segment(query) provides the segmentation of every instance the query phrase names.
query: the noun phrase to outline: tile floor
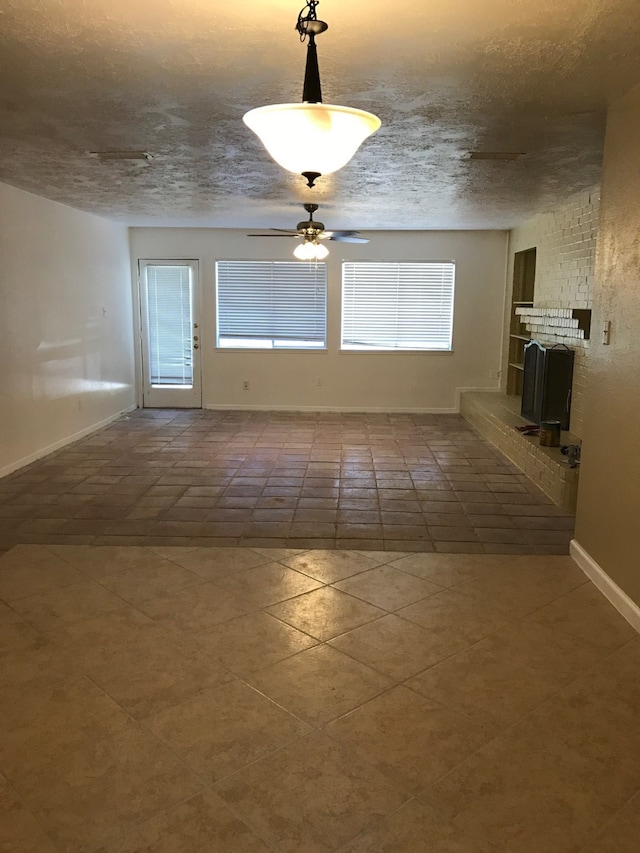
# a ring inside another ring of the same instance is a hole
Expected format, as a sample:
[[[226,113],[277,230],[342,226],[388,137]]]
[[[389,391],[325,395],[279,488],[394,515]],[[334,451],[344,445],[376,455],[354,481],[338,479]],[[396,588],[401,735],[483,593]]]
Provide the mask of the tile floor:
[[[573,530],[574,517],[557,507],[493,447],[486,442],[458,415],[358,414],[141,410],[0,481],[0,551],[21,543],[169,545],[200,545],[422,551],[477,553],[566,554]]]
[[[567,556],[443,554],[400,551],[20,544],[0,558],[0,850],[24,853],[458,853],[636,853],[640,834],[640,639]]]

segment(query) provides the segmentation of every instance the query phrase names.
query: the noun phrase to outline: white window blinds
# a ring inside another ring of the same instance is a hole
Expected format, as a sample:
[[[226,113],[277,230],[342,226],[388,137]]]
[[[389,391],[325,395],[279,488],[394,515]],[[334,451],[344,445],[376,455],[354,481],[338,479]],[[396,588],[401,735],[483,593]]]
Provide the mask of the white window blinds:
[[[280,348],[323,349],[326,345],[326,265],[319,263],[307,263],[283,261],[250,261],[231,260],[217,262],[217,342],[219,347],[232,348]]]
[[[192,343],[192,269],[189,265],[169,264],[145,264],[148,331],[149,368],[151,386],[172,385],[191,386],[193,382]]]
[[[451,350],[452,340],[455,266],[454,262],[344,262],[342,289],[342,350]]]

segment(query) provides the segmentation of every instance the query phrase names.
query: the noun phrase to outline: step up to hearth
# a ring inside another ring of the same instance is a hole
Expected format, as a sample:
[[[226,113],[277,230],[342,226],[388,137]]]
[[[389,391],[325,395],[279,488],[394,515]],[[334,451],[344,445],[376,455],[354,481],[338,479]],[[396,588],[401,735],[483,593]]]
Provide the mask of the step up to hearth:
[[[559,506],[568,511],[575,512],[577,497],[579,467],[570,468],[566,456],[561,453],[560,448],[540,447],[538,436],[522,434],[516,427],[531,424],[519,415],[520,398],[496,392],[462,392],[459,411],[480,433],[515,464]],[[560,445],[580,444],[579,438],[569,432],[562,432]]]

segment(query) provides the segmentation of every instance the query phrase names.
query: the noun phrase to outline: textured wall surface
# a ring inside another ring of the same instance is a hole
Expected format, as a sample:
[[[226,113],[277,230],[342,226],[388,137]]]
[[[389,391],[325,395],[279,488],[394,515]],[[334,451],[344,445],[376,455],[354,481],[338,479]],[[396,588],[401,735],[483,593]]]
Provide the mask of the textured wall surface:
[[[636,603],[640,605],[640,211],[638,203],[640,196],[640,86],[611,107],[608,120],[602,186],[602,213],[598,245],[594,291],[594,334],[591,347],[576,533],[577,541],[601,567]],[[600,332],[605,321],[611,321],[611,344],[603,345]]]
[[[551,213],[538,216],[510,232],[509,263],[507,277],[508,303],[510,299],[515,253],[536,247],[536,267],[534,305],[540,308],[566,308],[591,309],[596,246],[600,209],[600,194],[598,188],[588,192],[577,194]],[[584,396],[589,367],[590,341],[579,341],[572,336],[559,334],[557,326],[551,325],[551,315],[548,327],[534,330],[531,335],[545,345],[564,343],[575,351],[571,417],[571,432],[582,438],[584,430]],[[507,317],[506,336],[509,330],[509,317]]]
[[[0,445],[0,473],[7,473],[19,464],[117,414],[134,403],[133,330],[127,228],[0,184]]]

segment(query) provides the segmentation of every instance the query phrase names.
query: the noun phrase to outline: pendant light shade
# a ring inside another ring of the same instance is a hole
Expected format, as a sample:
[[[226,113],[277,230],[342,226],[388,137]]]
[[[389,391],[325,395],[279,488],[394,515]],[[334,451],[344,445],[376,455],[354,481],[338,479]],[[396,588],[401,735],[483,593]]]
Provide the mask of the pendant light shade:
[[[368,112],[353,108],[320,103],[310,104],[267,105],[253,110],[244,115],[244,121],[257,135],[273,159],[286,170],[299,174],[310,173],[329,174],[340,169],[348,163],[365,139],[377,131],[381,124],[380,119]]]
[[[286,170],[304,175],[309,187],[313,187],[316,179],[322,175],[337,171],[348,163],[365,139],[377,131],[381,123],[377,116],[359,109],[323,103],[315,37],[327,31],[328,25],[317,19],[316,10],[319,0],[308,0],[306,7],[300,12],[296,28],[302,41],[308,40],[302,103],[269,105],[253,109],[244,115],[243,120],[250,129],[255,132],[273,159]]]

